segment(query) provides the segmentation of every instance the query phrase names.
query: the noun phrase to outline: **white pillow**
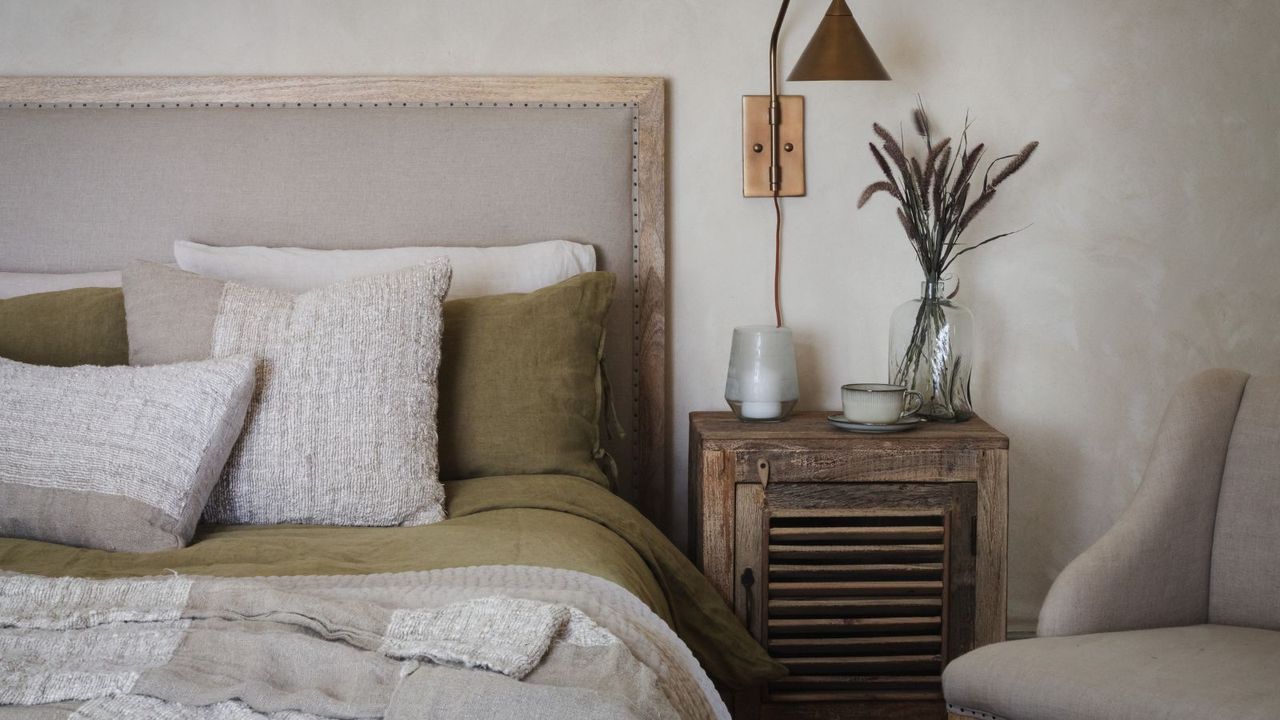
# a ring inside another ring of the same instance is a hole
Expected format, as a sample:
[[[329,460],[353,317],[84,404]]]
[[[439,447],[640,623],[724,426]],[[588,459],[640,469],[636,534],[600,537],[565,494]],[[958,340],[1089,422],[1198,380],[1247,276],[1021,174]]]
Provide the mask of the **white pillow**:
[[[353,278],[383,273],[421,264],[437,257],[447,258],[453,270],[453,278],[448,295],[450,299],[509,293],[528,293],[596,269],[595,251],[592,246],[561,240],[554,240],[523,245],[500,247],[412,247],[365,250],[319,250],[300,248],[271,248],[256,246],[217,247],[189,241],[174,242],[174,256],[180,269],[213,278],[292,292],[303,292]]]
[[[0,272],[0,299],[4,299],[32,294],[65,290],[86,287],[121,287],[121,271],[116,271],[59,274],[51,273],[32,273]]]

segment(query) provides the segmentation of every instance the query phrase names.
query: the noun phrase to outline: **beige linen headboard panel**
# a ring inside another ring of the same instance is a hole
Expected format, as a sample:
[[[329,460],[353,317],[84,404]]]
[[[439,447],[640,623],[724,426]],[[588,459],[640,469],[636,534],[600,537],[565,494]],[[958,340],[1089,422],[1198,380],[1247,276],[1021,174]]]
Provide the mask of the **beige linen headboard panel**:
[[[618,274],[619,286],[609,321],[606,361],[626,439],[606,444],[621,466],[621,492],[662,526],[668,497],[665,474],[664,223],[664,82],[655,78],[207,78],[0,78],[0,271],[77,272],[116,269],[135,258],[171,262],[173,240],[190,239],[217,245],[250,244],[323,248],[371,248],[416,245],[509,245],[558,238],[595,246],[601,268]]]

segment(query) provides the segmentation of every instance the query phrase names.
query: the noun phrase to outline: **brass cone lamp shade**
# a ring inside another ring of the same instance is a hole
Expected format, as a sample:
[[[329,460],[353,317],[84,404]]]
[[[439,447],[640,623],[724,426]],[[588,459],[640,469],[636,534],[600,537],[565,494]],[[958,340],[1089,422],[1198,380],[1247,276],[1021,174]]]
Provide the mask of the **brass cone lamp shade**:
[[[787,79],[791,81],[890,80],[889,75],[855,20],[845,0],[833,0],[812,38]]]

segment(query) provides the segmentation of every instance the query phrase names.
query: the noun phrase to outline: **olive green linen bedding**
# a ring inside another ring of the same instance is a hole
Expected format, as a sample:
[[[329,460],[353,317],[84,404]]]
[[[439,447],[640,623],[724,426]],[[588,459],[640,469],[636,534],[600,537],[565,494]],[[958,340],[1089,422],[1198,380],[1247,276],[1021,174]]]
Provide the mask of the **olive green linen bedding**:
[[[42,575],[94,578],[151,576],[173,571],[186,575],[227,577],[361,575],[475,566],[520,565],[579,571],[607,580],[627,589],[672,625],[715,681],[737,686],[783,672],[747,634],[706,580],[678,550],[630,505],[592,481],[568,476],[538,475],[480,478],[446,483],[448,520],[433,525],[390,528],[290,526],[202,526],[188,548],[149,554],[113,553],[18,539],[0,539],[0,570]]]
[[[100,288],[94,287],[32,294],[0,300],[0,357],[36,365],[68,366],[83,365],[122,365],[128,363],[128,346],[123,298],[120,288]]]

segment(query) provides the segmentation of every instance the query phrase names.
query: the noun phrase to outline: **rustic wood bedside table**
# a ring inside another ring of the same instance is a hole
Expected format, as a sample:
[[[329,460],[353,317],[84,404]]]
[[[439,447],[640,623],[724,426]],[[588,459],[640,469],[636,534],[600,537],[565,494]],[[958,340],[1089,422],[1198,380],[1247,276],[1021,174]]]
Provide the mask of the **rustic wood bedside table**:
[[[807,718],[946,718],[939,677],[946,662],[975,647],[1005,639],[1006,592],[1007,437],[978,418],[959,424],[930,423],[905,433],[882,435],[848,434],[825,423],[826,413],[799,413],[783,423],[742,424],[729,413],[692,413],[690,433],[691,551],[696,562],[755,637],[792,672],[790,677],[732,695],[734,715],[738,720]]]

